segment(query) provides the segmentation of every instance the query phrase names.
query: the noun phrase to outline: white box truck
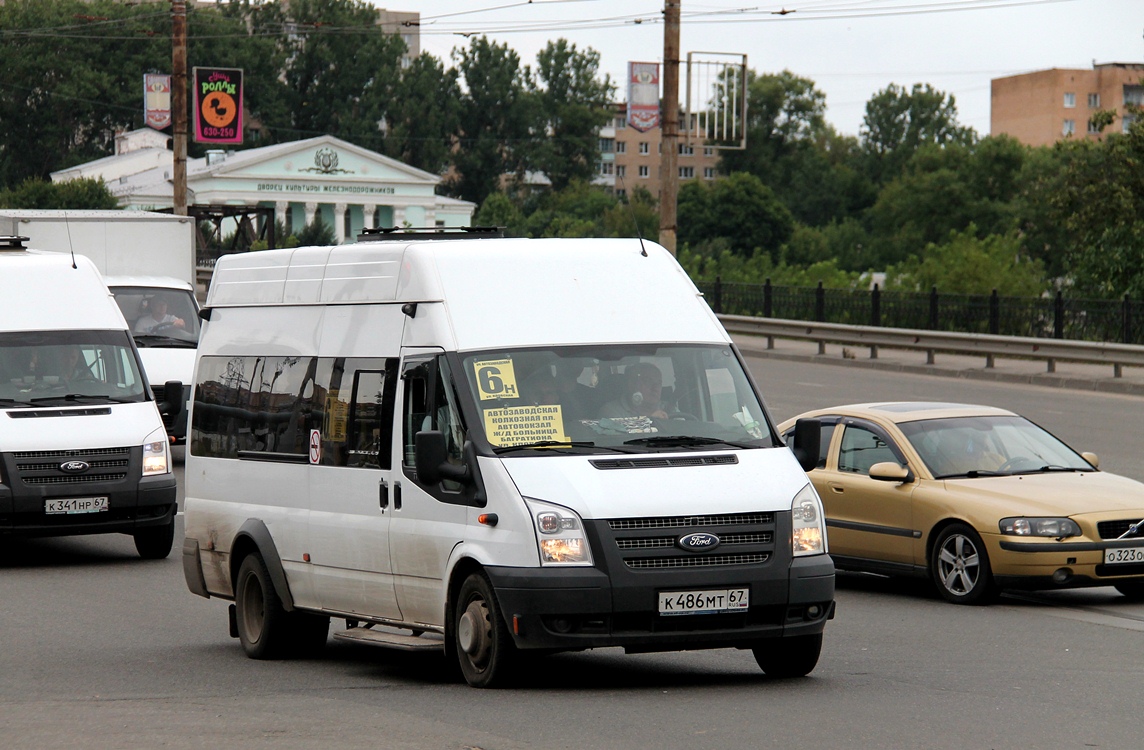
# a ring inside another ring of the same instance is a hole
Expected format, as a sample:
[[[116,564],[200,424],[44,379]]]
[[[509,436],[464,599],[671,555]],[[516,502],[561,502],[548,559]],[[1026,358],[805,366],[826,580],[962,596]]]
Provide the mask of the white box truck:
[[[725,648],[749,649],[764,672],[779,677],[805,676],[818,662],[824,628],[834,612],[834,574],[820,501],[803,470],[818,461],[818,424],[800,424],[792,451],[780,439],[738,351],[692,282],[666,249],[634,239],[429,239],[403,232],[382,241],[232,255],[219,259],[203,315],[187,450],[184,573],[191,592],[230,601],[232,633],[253,659],[307,652],[326,644],[331,617],[347,621],[334,637],[378,646],[445,652],[473,686],[493,686],[509,678],[515,661],[528,654],[618,646],[630,652]]]
[[[167,382],[178,381],[188,385],[185,397],[176,404],[164,405],[163,419],[172,443],[182,443],[186,433],[186,409],[199,329],[195,294],[194,219],[168,214],[142,211],[22,210],[0,210],[0,234],[30,236],[30,244],[38,249],[87,256],[98,268],[119,304],[136,341],[147,377],[158,399]],[[167,308],[160,321],[148,315],[153,300]]]
[[[139,555],[145,558],[166,558],[173,544],[176,510],[176,485],[166,433],[124,319],[93,263],[86,258],[24,249],[25,237],[0,236],[0,536],[36,537],[119,532],[132,535]],[[183,384],[173,383],[166,395],[171,400],[181,398]]]

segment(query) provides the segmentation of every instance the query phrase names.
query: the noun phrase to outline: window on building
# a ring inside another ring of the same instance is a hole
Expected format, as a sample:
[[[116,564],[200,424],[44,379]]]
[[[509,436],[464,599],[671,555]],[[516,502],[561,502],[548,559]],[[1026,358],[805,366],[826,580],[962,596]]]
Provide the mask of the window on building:
[[[1075,120],[1069,119],[1064,119],[1062,127],[1062,135],[1067,137],[1073,135],[1075,132]]]
[[[626,200],[626,189],[616,189],[615,192],[616,197],[622,200]]]
[[[694,154],[694,148],[689,145],[681,142],[678,146],[678,151],[679,155],[684,156],[690,156]]]
[[[1098,134],[1100,133],[1100,130],[1096,123],[1091,119],[1087,122],[1087,133],[1091,135]]]
[[[644,178],[649,177],[649,166],[639,166],[639,177]]]
[[[639,142],[639,154],[650,154],[649,146],[649,142]]]
[[[680,179],[687,179],[694,178],[695,174],[695,170],[694,167],[689,166],[685,167],[678,167]]]
[[[1144,106],[1144,86],[1138,85],[1125,85],[1123,88],[1123,97],[1125,105],[1131,105]]]
[[[614,166],[613,162],[601,162],[600,165],[600,175],[612,175],[614,172]]]
[[[620,154],[626,153],[626,142],[616,141],[615,144],[615,153]]]
[[[600,138],[598,141],[599,149],[601,153],[612,153],[614,150],[614,139],[608,138]]]
[[[615,165],[615,174],[620,177],[626,176],[626,165]]]
[[[1074,92],[1065,92],[1063,96],[1063,106],[1066,108],[1074,108],[1076,105],[1076,96]]]
[[[1100,93],[1088,93],[1088,108],[1100,108]]]
[[[1134,115],[1128,114],[1122,115],[1122,132],[1127,133],[1130,127],[1136,118]]]
[[[713,167],[704,167],[704,178],[710,180],[715,178],[716,174],[716,169]]]
[[[714,147],[703,147],[703,156],[709,157],[714,155]]]
[[[613,124],[616,129],[626,129],[627,125],[627,120],[625,115],[620,115],[615,118]]]

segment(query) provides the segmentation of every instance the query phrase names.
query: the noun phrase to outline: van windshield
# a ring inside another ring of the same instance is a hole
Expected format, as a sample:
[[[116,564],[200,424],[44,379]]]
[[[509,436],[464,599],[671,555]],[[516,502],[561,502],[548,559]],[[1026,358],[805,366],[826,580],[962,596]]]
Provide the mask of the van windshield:
[[[144,385],[130,337],[125,331],[78,330],[0,333],[0,408],[20,408],[32,405],[61,405],[71,402],[84,403],[139,402],[147,400]]]
[[[462,369],[479,412],[480,428],[495,452],[557,449],[564,443],[577,450],[637,451],[732,447],[756,448],[772,446],[772,431],[761,404],[731,347],[715,345],[639,345],[518,349],[465,354]]]
[[[196,305],[192,292],[185,289],[150,287],[115,286],[110,289],[139,347],[182,347],[193,348],[197,346],[200,330]]]

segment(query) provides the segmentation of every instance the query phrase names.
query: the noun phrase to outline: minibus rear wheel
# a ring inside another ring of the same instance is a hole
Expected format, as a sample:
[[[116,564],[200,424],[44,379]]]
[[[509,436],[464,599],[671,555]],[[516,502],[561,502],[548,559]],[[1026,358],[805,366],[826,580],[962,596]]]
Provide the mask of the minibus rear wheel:
[[[280,598],[275,590],[265,563],[257,553],[251,553],[243,559],[236,578],[235,595],[237,630],[242,647],[248,656],[255,659],[274,659],[285,655],[288,643],[288,623],[289,615],[282,606]]]
[[[452,631],[454,647],[463,676],[468,684],[475,687],[495,687],[505,684],[511,677],[517,657],[516,647],[504,621],[487,577],[482,573],[472,573],[464,582],[459,590]]]

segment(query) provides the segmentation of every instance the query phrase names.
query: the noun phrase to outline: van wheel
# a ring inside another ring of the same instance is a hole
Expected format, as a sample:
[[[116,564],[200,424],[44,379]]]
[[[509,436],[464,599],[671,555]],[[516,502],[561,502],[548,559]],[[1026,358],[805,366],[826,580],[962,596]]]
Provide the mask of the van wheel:
[[[460,589],[455,610],[453,631],[454,647],[463,676],[468,684],[475,687],[493,687],[502,685],[508,680],[517,656],[515,645],[502,617],[487,577],[480,573],[474,573],[465,580]]]
[[[258,554],[249,554],[244,558],[237,575],[235,589],[236,620],[239,639],[246,654],[253,659],[273,659],[282,657],[287,650],[289,618],[274,587],[264,562]]]
[[[954,524],[941,531],[933,546],[930,563],[930,573],[939,594],[948,601],[958,604],[986,604],[996,599],[998,593],[993,578],[987,551],[979,535],[966,524]]]
[[[168,557],[172,549],[175,531],[175,520],[173,516],[170,523],[162,526],[148,527],[134,532],[133,537],[136,549],[140,557],[144,559],[163,559]]]
[[[802,677],[813,671],[819,659],[824,635],[820,634],[799,636],[770,640],[752,649],[755,660],[764,673],[771,677],[780,679]]]

